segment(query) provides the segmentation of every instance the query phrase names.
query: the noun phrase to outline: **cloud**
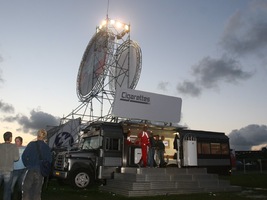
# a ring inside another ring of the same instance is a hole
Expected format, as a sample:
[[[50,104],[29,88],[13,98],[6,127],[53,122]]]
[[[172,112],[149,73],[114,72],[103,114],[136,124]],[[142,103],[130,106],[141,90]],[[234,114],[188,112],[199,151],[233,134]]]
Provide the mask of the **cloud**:
[[[167,91],[169,89],[167,89],[169,85],[169,82],[165,82],[163,81],[158,84],[158,89],[163,91]]]
[[[0,111],[6,113],[14,113],[14,109],[15,110],[13,106],[10,104],[6,103],[2,100],[0,100]]]
[[[192,81],[188,80],[182,82],[177,85],[177,89],[179,93],[185,94],[196,97],[201,94],[203,89],[218,88],[220,82],[232,83],[236,84],[242,80],[245,80],[251,77],[254,73],[243,71],[241,66],[238,61],[225,55],[220,58],[216,59],[208,57],[203,58],[198,64],[192,67],[192,74],[194,78]]]
[[[198,64],[192,67],[193,80],[187,80],[177,85],[177,91],[183,94],[195,97],[200,95],[204,89],[219,88],[220,84],[224,82],[235,84],[248,79],[254,74],[250,72],[245,72],[240,64],[239,60],[246,57],[255,56],[266,64],[267,62],[266,54],[267,50],[267,1],[252,1],[245,9],[239,10],[231,16],[227,22],[223,33],[219,43],[224,53],[219,59],[211,58],[208,56],[204,57]],[[235,57],[233,58],[224,55],[230,55]]]
[[[37,129],[43,128],[47,128],[47,126],[58,126],[60,122],[60,118],[44,112],[36,110],[33,109],[30,113],[30,117],[20,114],[18,114],[14,116],[2,116],[0,119],[1,121],[13,123],[13,122],[17,122],[21,127],[18,131],[22,131],[25,133],[30,133],[35,134]],[[0,99],[0,112],[8,114],[13,114],[15,111],[13,105],[7,103]],[[2,71],[0,68],[0,83],[2,82],[3,83],[4,81],[2,77]],[[0,53],[0,63],[3,62],[3,58]]]
[[[238,61],[235,60],[226,56],[223,56],[223,57],[219,59],[215,59],[208,57],[203,58],[199,63],[199,64],[194,66],[192,74],[196,77],[196,80],[202,87],[207,88],[212,88],[217,87],[217,83],[221,81],[235,83],[239,82],[239,80],[244,80],[250,78],[252,74],[247,72],[244,72],[238,62]]]
[[[58,126],[60,121],[60,118],[44,112],[40,111],[32,110],[30,113],[30,117],[20,114],[18,114],[15,116],[4,117],[3,120],[3,121],[10,122],[17,122],[20,126],[21,124],[21,130],[26,133],[31,133],[35,134],[35,131],[41,128],[45,128],[48,126]]]
[[[221,44],[223,48],[229,52],[240,56],[255,55],[262,57],[261,55],[265,55],[267,48],[267,1],[253,1],[247,9],[242,10],[238,10],[235,14],[231,16],[226,25],[224,31],[220,44]]]
[[[186,94],[194,97],[199,96],[201,93],[201,89],[195,82],[189,81],[183,81],[183,83],[178,84],[176,88],[178,92],[183,93],[181,94]]]
[[[253,146],[255,146],[262,145],[267,143],[267,126],[265,125],[260,125],[252,124],[238,130],[234,130],[228,135],[230,139],[230,147],[236,150],[251,150]]]

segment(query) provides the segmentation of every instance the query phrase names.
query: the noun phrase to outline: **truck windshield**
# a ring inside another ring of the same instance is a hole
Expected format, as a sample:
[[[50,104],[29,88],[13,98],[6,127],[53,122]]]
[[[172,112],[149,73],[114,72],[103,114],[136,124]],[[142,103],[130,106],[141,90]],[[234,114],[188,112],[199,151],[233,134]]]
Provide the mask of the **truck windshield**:
[[[84,138],[83,145],[82,143],[82,148],[83,150],[90,149],[98,149],[100,146],[100,140],[99,136],[96,136],[92,137]]]

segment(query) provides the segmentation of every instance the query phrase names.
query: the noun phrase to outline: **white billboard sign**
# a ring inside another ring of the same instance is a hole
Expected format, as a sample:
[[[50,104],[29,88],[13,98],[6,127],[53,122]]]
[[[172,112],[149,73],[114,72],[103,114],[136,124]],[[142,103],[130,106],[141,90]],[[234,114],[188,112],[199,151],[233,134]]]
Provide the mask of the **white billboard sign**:
[[[173,123],[178,123],[180,120],[182,99],[178,97],[169,96],[141,91],[125,88],[117,88],[113,108],[112,114],[117,117],[129,118],[134,119],[142,119],[144,120],[155,121]]]

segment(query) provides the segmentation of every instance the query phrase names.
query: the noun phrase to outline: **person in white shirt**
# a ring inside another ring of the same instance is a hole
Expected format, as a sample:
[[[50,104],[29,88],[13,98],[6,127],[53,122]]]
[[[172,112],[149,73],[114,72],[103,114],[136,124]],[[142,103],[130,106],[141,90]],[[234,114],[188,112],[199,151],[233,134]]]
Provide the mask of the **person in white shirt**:
[[[19,136],[15,138],[15,143],[19,150],[19,154],[20,156],[19,160],[14,162],[13,180],[12,178],[12,180],[11,191],[14,199],[14,190],[17,183],[18,192],[17,196],[18,195],[16,199],[21,199],[22,185],[22,184],[26,169],[23,163],[21,156],[24,150],[25,150],[25,146],[22,146],[23,140],[23,138]]]

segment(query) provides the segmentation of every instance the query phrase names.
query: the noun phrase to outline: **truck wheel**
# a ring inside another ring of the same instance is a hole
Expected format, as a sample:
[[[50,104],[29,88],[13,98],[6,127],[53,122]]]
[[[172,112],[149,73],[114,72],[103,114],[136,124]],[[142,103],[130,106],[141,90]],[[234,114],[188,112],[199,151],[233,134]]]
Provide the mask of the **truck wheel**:
[[[89,187],[89,185],[91,185],[93,181],[93,177],[92,177],[91,173],[86,170],[77,170],[79,171],[75,171],[72,176],[71,180],[72,184],[75,188],[83,189],[84,188]]]

